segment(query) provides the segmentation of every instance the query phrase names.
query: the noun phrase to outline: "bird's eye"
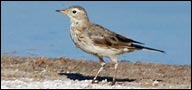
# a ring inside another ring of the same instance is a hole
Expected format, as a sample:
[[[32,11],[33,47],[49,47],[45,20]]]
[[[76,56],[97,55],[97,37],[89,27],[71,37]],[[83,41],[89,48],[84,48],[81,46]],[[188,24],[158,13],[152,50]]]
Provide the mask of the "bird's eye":
[[[73,10],[72,13],[74,14],[78,11],[75,10]]]

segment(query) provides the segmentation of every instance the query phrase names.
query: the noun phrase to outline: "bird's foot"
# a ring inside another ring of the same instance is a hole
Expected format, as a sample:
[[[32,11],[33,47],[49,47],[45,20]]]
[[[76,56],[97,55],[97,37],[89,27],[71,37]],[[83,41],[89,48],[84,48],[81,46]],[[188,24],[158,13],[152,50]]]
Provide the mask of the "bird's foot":
[[[111,86],[115,85],[116,81],[112,81],[111,85],[110,83]]]
[[[94,84],[98,84],[98,81],[96,80],[92,80],[92,82],[90,83]]]

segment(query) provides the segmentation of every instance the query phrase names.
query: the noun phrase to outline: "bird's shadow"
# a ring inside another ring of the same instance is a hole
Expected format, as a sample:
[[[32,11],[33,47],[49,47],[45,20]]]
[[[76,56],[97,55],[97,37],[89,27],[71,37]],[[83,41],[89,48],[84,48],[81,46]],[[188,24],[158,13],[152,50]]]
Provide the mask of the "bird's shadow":
[[[85,80],[91,80],[95,77],[93,76],[85,76],[79,73],[58,73],[59,75],[63,75],[68,76],[66,77],[72,80],[80,80],[78,81]],[[112,82],[113,80],[113,78],[112,77],[104,76],[100,77],[102,76],[98,76],[97,79],[99,81],[101,81],[107,79],[107,81],[108,81]],[[120,79],[116,78],[116,81],[119,82],[132,82],[137,80],[135,79],[130,79],[126,78],[124,79]]]

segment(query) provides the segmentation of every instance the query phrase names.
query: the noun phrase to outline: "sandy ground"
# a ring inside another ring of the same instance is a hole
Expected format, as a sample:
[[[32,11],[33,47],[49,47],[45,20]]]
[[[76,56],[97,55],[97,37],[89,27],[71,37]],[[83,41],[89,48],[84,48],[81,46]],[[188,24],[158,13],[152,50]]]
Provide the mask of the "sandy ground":
[[[98,78],[98,84],[91,84],[91,81],[99,68],[100,68],[100,64],[97,62],[81,60],[74,60],[69,58],[63,57],[57,58],[35,57],[19,57],[5,56],[1,56],[1,88],[92,88],[121,88],[137,88],[178,88],[191,89],[191,65],[173,65],[159,64],[139,62],[134,63],[128,62],[120,62],[118,70],[117,81],[115,85],[113,86],[110,85],[114,72],[114,68],[113,64],[109,63],[106,64],[105,69],[101,73]]]

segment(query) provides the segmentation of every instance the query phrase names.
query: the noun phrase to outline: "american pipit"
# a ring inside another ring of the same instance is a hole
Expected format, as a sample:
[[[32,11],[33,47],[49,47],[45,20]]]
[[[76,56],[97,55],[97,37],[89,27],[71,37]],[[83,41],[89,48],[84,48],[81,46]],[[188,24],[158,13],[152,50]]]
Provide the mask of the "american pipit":
[[[139,45],[139,44],[143,44],[143,43],[136,41],[111,31],[105,28],[100,25],[96,24],[90,22],[86,11],[83,7],[79,6],[71,6],[63,10],[55,10],[58,12],[62,13],[66,15],[70,18],[72,25],[71,23],[70,31],[72,39],[76,46],[84,51],[97,57],[98,57],[101,65],[100,69],[99,69],[94,78],[92,82],[93,84],[99,74],[103,69],[105,65],[105,63],[103,59],[103,57],[108,57],[114,63],[115,73],[113,77],[113,80],[112,85],[115,84],[116,72],[117,72],[118,62],[117,56],[121,54],[122,54],[135,51],[138,50],[143,50],[143,49],[147,50],[151,50],[160,52],[164,53],[164,51],[151,48]]]

